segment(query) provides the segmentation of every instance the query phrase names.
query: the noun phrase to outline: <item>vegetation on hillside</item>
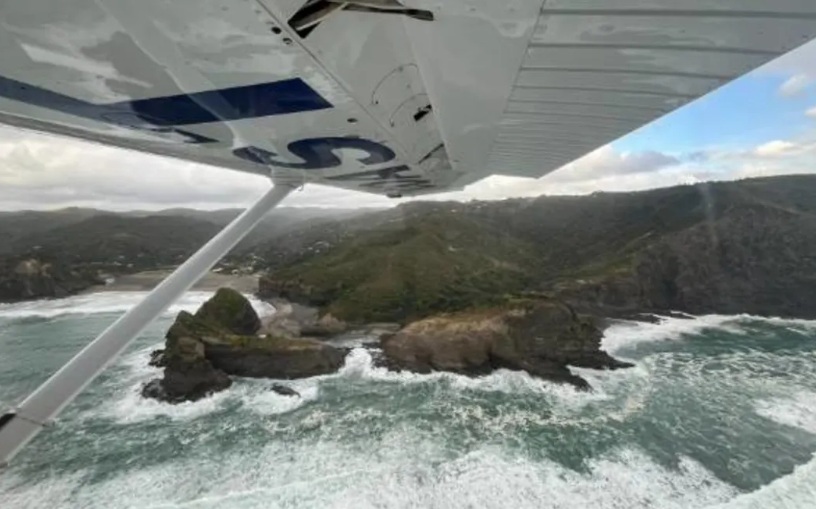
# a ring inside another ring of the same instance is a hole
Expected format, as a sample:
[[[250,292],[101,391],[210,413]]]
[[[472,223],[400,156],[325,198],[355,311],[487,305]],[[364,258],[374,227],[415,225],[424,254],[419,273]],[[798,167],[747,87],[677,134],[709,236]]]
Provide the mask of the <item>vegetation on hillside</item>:
[[[349,228],[334,244],[311,256],[269,269],[269,276],[261,280],[261,293],[314,304],[342,319],[356,321],[389,320],[405,321],[443,310],[456,310],[493,301],[524,291],[543,292],[565,298],[580,308],[608,314],[675,310],[693,312],[741,312],[816,317],[816,176],[796,176],[675,187],[634,193],[601,193],[577,197],[546,197],[470,203],[412,203],[379,214],[372,228]]]
[[[579,308],[607,314],[624,314],[641,311],[734,312],[816,317],[816,176],[789,176],[733,182],[690,185],[632,193],[597,193],[587,196],[555,196],[487,202],[415,202],[380,211],[341,211],[282,209],[271,215],[221,265],[226,270],[265,271],[260,290],[263,296],[277,295],[319,306],[339,318],[352,321],[406,321],[439,312],[492,304],[519,293],[536,292],[563,297]],[[112,214],[86,209],[68,209],[54,212],[0,213],[0,301],[59,296],[74,293],[99,282],[100,274],[119,274],[176,265],[197,249],[239,212],[234,210],[203,212],[179,209],[155,213]]]

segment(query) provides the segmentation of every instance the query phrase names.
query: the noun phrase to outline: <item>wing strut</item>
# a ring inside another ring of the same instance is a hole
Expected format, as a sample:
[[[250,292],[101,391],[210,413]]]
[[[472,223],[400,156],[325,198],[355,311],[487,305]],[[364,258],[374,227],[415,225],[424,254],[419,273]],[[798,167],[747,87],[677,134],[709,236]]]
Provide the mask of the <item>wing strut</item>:
[[[0,417],[0,466],[4,465],[69,403],[151,322],[165,310],[206,273],[250,231],[266,214],[283,200],[295,187],[286,184],[278,183],[253,205],[229,224],[147,295],[141,302],[125,313],[22,402],[16,410]]]

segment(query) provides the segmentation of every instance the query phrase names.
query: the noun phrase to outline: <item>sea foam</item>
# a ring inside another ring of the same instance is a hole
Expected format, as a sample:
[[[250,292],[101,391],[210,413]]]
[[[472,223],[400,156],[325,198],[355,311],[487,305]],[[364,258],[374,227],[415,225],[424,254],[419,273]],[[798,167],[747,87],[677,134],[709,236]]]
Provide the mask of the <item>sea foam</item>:
[[[816,503],[816,455],[810,462],[796,467],[792,473],[780,478],[753,492],[740,495],[727,503],[715,506],[710,509],[812,509]],[[798,428],[816,434],[816,415],[813,410],[816,406],[816,392],[802,390],[792,397],[761,401],[756,404],[756,413],[782,424]]]
[[[30,301],[10,304],[0,304],[0,319],[39,318],[51,318],[64,315],[84,315],[114,313],[122,313],[132,308],[147,296],[149,292],[100,292],[79,295],[58,299]],[[164,312],[164,316],[170,316],[182,311],[194,312],[207,300],[212,296],[214,292],[198,291],[192,291],[186,293]],[[248,295],[249,300],[259,314],[264,315],[271,313],[273,309],[270,305]]]
[[[23,485],[12,489],[14,480],[2,481],[9,489],[0,499],[13,506],[34,502],[43,506],[190,508],[347,507],[423,508],[508,507],[519,508],[598,509],[649,508],[676,509],[706,506],[728,501],[737,491],[718,479],[698,463],[684,456],[675,470],[660,466],[636,448],[621,449],[588,461],[583,472],[574,471],[552,461],[536,461],[487,446],[453,457],[438,457],[433,461],[419,461],[418,456],[434,455],[444,444],[415,441],[406,429],[362,449],[333,442],[310,443],[274,441],[257,451],[244,451],[207,460],[180,460],[121,474],[102,482],[80,487],[79,476],[57,477],[35,487]]]
[[[774,317],[764,317],[746,314],[736,315],[720,315],[712,314],[699,316],[671,317],[655,315],[656,322],[619,321],[613,324],[605,330],[602,342],[602,348],[611,354],[645,343],[660,341],[677,340],[703,333],[708,330],[721,330],[732,334],[743,335],[747,334],[746,324],[760,322],[782,327],[804,334],[816,332],[816,320],[789,319]]]

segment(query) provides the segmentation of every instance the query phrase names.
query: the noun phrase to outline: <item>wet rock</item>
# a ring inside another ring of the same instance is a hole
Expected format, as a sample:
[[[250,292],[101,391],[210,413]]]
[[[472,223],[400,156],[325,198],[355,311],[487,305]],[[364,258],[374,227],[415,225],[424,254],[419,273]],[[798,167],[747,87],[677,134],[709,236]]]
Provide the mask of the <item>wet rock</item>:
[[[143,396],[173,403],[188,401],[194,401],[230,387],[232,382],[226,373],[213,367],[211,363],[204,358],[204,347],[196,338],[185,336],[173,338],[173,346],[167,355],[163,378],[150,381],[142,389]]]
[[[601,332],[592,318],[578,315],[567,305],[553,300],[538,299],[519,301],[496,307],[437,316],[413,322],[394,335],[385,336],[380,340],[388,368],[426,373],[433,371],[447,371],[470,375],[482,375],[499,368],[522,370],[540,378],[570,384],[580,388],[588,388],[587,382],[569,371],[567,365],[600,369],[615,369],[631,365],[614,359],[600,349]]]
[[[272,384],[271,390],[281,395],[288,396],[301,397],[300,393],[291,388],[281,384]]]
[[[141,391],[141,395],[146,398],[161,400],[163,401],[167,399],[167,397],[162,383],[162,379],[157,378],[149,381],[143,385]]]
[[[336,372],[343,364],[347,350],[331,346],[318,340],[301,338],[297,339],[267,336],[263,338],[252,338],[246,341],[241,338],[228,338],[227,342],[219,338],[205,338],[206,356],[213,366],[226,372],[238,376],[283,379],[303,378]]]
[[[150,359],[148,364],[153,367],[166,367],[166,362],[165,353],[164,349],[158,349],[150,352]]]
[[[234,332],[254,329],[257,317],[246,299],[237,292],[220,290],[195,315],[185,312],[180,312],[167,334],[163,355],[164,369],[163,378],[147,383],[141,392],[144,396],[171,402],[195,400],[229,387],[232,383],[228,375],[280,379],[302,378],[334,372],[342,366],[347,351],[313,339],[302,339],[267,335],[262,337]],[[157,350],[150,358],[158,362],[160,355]]]

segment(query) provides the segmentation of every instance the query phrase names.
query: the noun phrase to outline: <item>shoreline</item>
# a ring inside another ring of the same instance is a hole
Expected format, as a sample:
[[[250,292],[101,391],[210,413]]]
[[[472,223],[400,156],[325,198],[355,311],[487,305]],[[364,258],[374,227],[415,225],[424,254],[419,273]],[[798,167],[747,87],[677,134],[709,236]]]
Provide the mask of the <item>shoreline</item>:
[[[78,294],[104,293],[105,292],[150,291],[171,273],[173,269],[160,269],[140,272],[117,277],[109,284],[91,286]],[[222,287],[227,287],[245,294],[254,295],[258,289],[259,274],[241,275],[222,274],[211,271],[199,280],[190,290],[205,291],[214,291]]]

